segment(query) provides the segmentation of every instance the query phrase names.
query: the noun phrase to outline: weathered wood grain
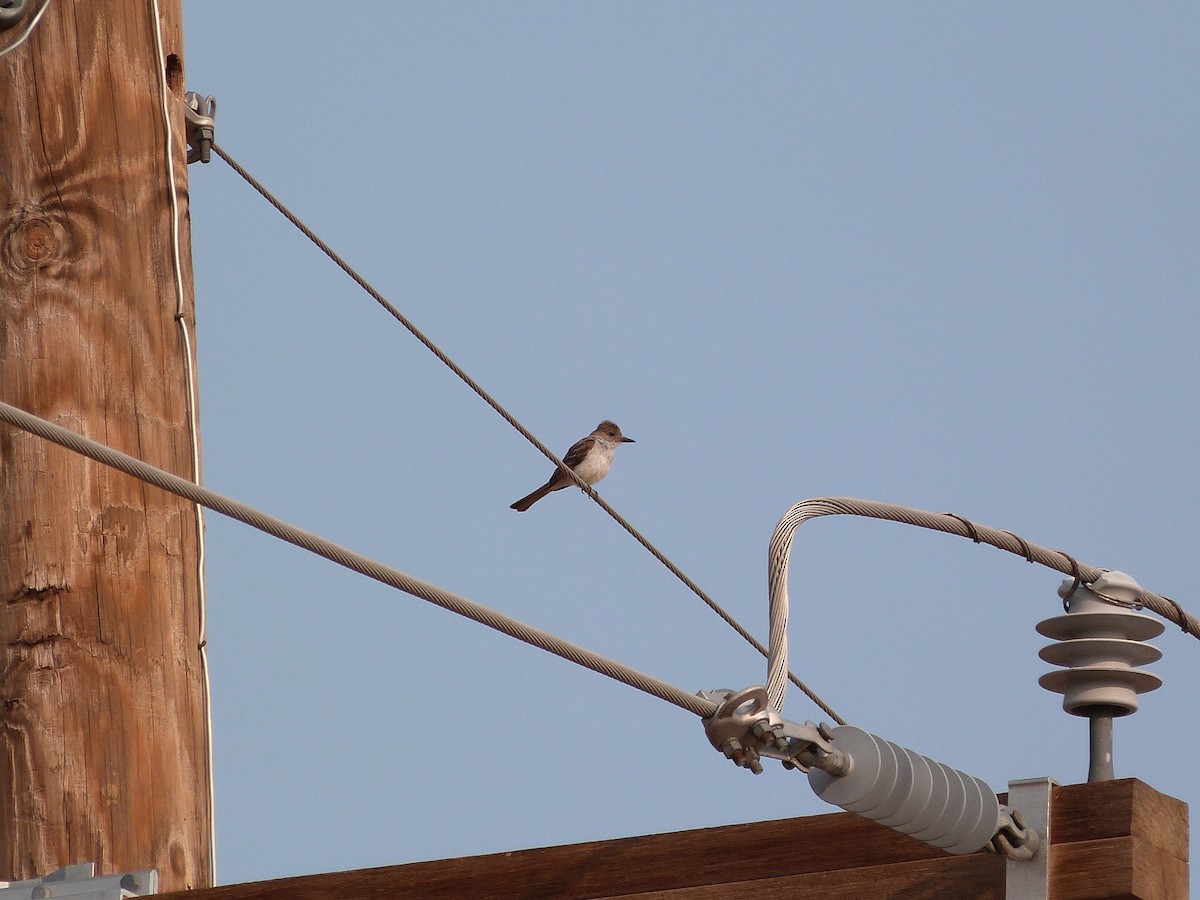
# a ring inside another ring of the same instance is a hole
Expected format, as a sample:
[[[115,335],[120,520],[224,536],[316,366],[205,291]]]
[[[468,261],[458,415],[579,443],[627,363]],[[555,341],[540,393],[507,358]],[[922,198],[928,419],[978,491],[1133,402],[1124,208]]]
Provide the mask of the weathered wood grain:
[[[208,762],[198,650],[196,531],[193,509],[184,502],[12,429],[0,425],[0,879],[35,877],[64,864],[94,861],[103,872],[156,866],[167,890],[208,884]],[[189,478],[192,473],[183,349],[176,314],[161,86],[150,0],[55,0],[26,45],[0,59],[0,394],[6,401]],[[182,240],[186,320],[191,328],[193,311],[182,115],[176,115],[174,153],[184,224]],[[173,58],[175,97],[181,95],[181,0],[162,0],[164,51]]]
[[[222,887],[188,895],[193,900],[280,900],[285,897],[319,900],[347,897],[492,898],[618,897],[658,892],[665,896],[722,896],[760,896],[748,884],[787,884],[786,896],[820,896],[819,891],[833,883],[862,883],[863,874],[846,871],[870,867],[869,878],[878,878],[885,869],[908,867],[945,885],[941,869],[981,869],[1003,881],[1003,860],[981,854],[969,863],[848,812],[827,815],[570,845]],[[986,885],[980,892],[953,894],[963,898],[994,896]]]
[[[323,900],[402,897],[430,900],[509,898],[636,898],[643,900],[712,900],[729,897],[856,898],[922,900],[999,900],[1005,896],[1005,861],[985,852],[954,857],[848,812],[827,815],[656,835],[234,885],[162,897],[166,900]],[[1188,900],[1186,806],[1132,779],[1107,783],[1064,786],[1054,791],[1051,896],[1054,900]]]
[[[1095,784],[1066,785],[1055,789],[1052,807],[1052,829],[1055,841],[1070,843],[1134,835],[1183,861],[1188,860],[1188,804],[1156,791],[1137,779],[1119,779]]]

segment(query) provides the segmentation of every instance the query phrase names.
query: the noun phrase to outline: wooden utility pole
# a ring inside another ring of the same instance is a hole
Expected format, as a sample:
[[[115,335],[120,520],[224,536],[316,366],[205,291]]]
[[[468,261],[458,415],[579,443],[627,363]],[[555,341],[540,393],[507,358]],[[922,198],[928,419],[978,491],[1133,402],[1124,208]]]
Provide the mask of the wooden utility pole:
[[[210,745],[201,659],[197,517],[191,504],[0,424],[0,881],[37,877],[64,865],[95,861],[98,874],[157,867],[163,891],[210,885]],[[159,22],[153,0],[54,0],[26,43],[0,60],[0,398],[189,479],[194,478],[187,355],[177,310],[177,287],[182,281],[184,325],[195,334],[184,136],[181,0],[158,0]],[[163,103],[164,84],[169,94],[174,175],[179,202],[181,279],[176,276]],[[155,32],[161,29],[165,66],[159,63]],[[0,34],[0,48],[15,36],[15,29]]]

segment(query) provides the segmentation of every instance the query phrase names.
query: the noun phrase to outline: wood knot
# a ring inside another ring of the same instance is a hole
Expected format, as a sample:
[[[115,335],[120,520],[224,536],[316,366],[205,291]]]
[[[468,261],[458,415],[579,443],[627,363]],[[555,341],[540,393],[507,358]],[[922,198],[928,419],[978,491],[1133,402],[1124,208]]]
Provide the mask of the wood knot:
[[[6,228],[3,243],[3,265],[11,271],[42,270],[65,255],[67,236],[62,224],[53,214],[47,215],[47,210],[34,208],[18,211]]]
[[[168,851],[170,869],[178,882],[183,883],[188,881],[189,871],[189,854],[179,839],[171,839]],[[189,888],[196,886],[188,883]]]
[[[25,257],[35,263],[51,255],[56,251],[57,243],[52,230],[46,222],[36,219],[24,223],[19,232]]]

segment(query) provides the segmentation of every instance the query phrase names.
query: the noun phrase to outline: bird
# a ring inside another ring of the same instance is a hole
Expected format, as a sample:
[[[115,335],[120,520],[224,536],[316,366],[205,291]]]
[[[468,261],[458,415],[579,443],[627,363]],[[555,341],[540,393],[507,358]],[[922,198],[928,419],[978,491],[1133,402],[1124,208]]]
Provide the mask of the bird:
[[[594,485],[606,476],[611,468],[617,447],[622,443],[634,443],[634,439],[624,436],[618,426],[611,421],[605,420],[600,423],[592,433],[573,444],[562,459],[563,463],[588,485]],[[526,511],[536,502],[550,493],[567,487],[575,483],[566,472],[557,467],[547,482],[523,498],[511,504],[510,508],[522,512]]]

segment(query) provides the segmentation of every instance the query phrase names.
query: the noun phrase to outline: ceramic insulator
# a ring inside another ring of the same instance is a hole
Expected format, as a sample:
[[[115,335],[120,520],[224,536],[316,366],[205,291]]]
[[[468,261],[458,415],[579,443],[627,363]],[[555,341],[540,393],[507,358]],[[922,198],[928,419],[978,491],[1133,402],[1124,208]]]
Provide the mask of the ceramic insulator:
[[[811,788],[824,800],[955,854],[971,853],[987,845],[1000,825],[1000,805],[994,791],[981,780],[849,725],[832,730],[833,747],[851,756],[850,771],[839,778],[815,768],[808,772]]]
[[[1142,589],[1129,576],[1119,572],[1106,572],[1089,586],[1079,585],[1071,592],[1074,581],[1065,581],[1058,592],[1069,604],[1069,613],[1042,621],[1037,627],[1038,633],[1059,641],[1042,649],[1038,655],[1045,661],[1065,668],[1045,674],[1038,681],[1043,688],[1064,695],[1063,706],[1068,713],[1080,716],[1125,716],[1138,710],[1138,694],[1157,689],[1163,681],[1157,675],[1135,668],[1162,658],[1160,650],[1142,642],[1163,633],[1164,625],[1157,620],[1130,609]]]

